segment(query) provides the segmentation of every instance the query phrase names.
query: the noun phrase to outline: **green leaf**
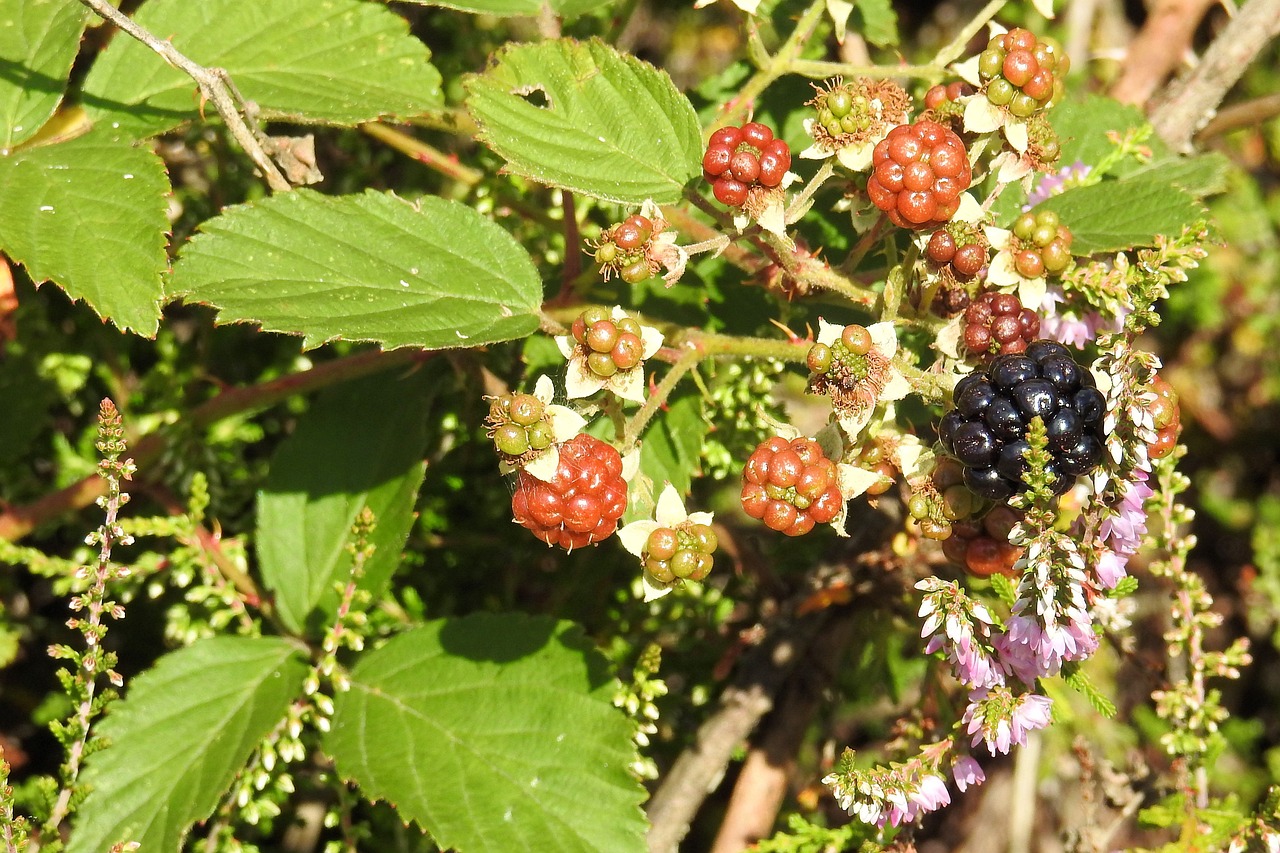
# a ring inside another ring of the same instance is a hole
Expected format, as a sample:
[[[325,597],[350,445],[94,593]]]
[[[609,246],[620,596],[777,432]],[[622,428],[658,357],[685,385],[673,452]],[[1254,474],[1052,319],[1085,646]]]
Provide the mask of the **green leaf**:
[[[35,133],[54,112],[61,100],[89,13],[83,5],[62,0],[23,0],[4,3],[0,11],[0,103],[0,152],[6,152]]]
[[[611,705],[614,686],[602,659],[573,624],[514,614],[485,614],[432,622],[398,636],[363,657],[351,673],[352,690],[339,696],[325,746],[341,775],[358,783],[365,796],[389,800],[404,819],[418,821],[442,848],[457,848],[463,853],[524,851],[627,853],[644,850],[645,821],[638,807],[646,795],[627,767],[634,758],[630,723]]]
[[[667,482],[671,483],[683,497],[689,493],[693,477],[699,472],[702,447],[710,428],[702,413],[700,397],[695,392],[673,397],[664,411],[657,415],[646,430],[641,444],[640,473],[652,483],[652,495],[636,495],[637,499],[628,503],[627,521],[651,516],[658,496]]]
[[[540,182],[618,203],[639,203],[648,198],[660,203],[677,201],[686,182],[701,171],[702,141],[694,110],[665,72],[596,40],[583,43],[564,39],[533,44],[512,45],[499,52],[487,72],[466,78],[467,105],[481,129],[481,138],[508,162],[507,170]]]
[[[524,16],[535,17],[544,6],[549,6],[551,10],[566,19],[573,19],[587,12],[610,4],[613,0],[542,0],[404,0],[404,2],[455,9],[460,11],[504,17],[511,16]]]
[[[162,657],[153,668],[132,680],[127,697],[113,706],[96,731],[111,745],[89,756],[82,780],[91,790],[78,809],[67,853],[102,853],[119,841],[139,842],[141,853],[177,853],[192,824],[207,818],[257,745],[284,716],[291,700],[300,692],[307,667],[293,646],[281,638],[220,637],[205,640]]]
[[[1227,188],[1228,175],[1234,167],[1229,159],[1221,154],[1215,152],[1191,157],[1174,156],[1142,165],[1126,174],[1126,179],[1143,178],[1177,187],[1197,198],[1223,193]]]
[[[406,21],[382,5],[358,0],[147,0],[134,17],[139,24],[169,40],[180,51],[198,64],[226,69],[242,96],[255,104],[260,118],[306,123],[351,125],[385,116],[413,116],[441,106],[440,75],[430,63],[430,51],[409,33]],[[84,83],[84,102],[92,119],[113,122],[138,134],[157,134],[200,116],[201,104],[195,82],[138,41],[119,34],[93,65]]]
[[[1050,123],[1059,137],[1061,152],[1060,164],[1066,166],[1078,161],[1087,164],[1097,163],[1102,156],[1112,151],[1115,147],[1108,137],[1109,132],[1120,133],[1147,123],[1141,109],[1101,96],[1092,95],[1077,99],[1068,99],[1049,112]]]
[[[899,44],[898,19],[891,0],[857,0],[856,8],[862,19],[861,35],[875,45],[881,47],[892,47]]]
[[[303,335],[307,348],[335,339],[375,341],[387,347],[416,346],[434,349],[485,344],[527,336],[537,328],[543,287],[527,252],[503,229],[467,206],[430,196],[411,204],[393,195],[370,191],[358,196],[327,197],[309,190],[298,190],[229,209],[202,224],[201,231],[182,251],[171,278],[170,295],[218,307],[220,322],[255,322],[267,330]]]
[[[1055,210],[1074,236],[1072,251],[1078,256],[1117,251],[1130,247],[1152,245],[1157,234],[1175,235],[1204,215],[1204,210],[1188,193],[1152,177],[1141,176],[1133,179],[1110,180],[1094,185],[1071,189],[1038,205],[1037,210]]]
[[[157,332],[162,285],[161,275],[166,268],[167,197],[169,186],[162,161],[153,152],[94,133],[70,141],[20,150],[0,160],[0,248],[23,264],[34,281],[52,280],[73,299],[86,301],[98,314],[122,328],[150,336]]]
[[[404,377],[380,375],[337,386],[319,397],[275,454],[258,505],[256,545],[264,581],[273,590],[278,614],[292,631],[316,633],[331,622],[340,600],[334,585],[348,581],[352,566],[352,524],[365,505],[375,514],[376,526],[368,542],[376,547],[366,564],[359,586],[377,596],[399,562],[401,550],[412,525],[414,503],[425,472],[423,458],[428,404],[438,377],[427,368]]]

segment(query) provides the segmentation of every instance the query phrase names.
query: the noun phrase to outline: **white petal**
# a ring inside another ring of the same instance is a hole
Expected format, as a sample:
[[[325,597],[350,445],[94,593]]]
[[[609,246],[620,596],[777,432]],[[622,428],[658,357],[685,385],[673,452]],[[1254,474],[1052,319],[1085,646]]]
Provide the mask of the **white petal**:
[[[839,424],[849,438],[850,442],[854,442],[870,421],[874,406],[867,406],[860,409],[857,415],[841,415],[838,419]]]
[[[617,531],[617,535],[623,546],[627,551],[638,557],[642,556],[644,548],[651,533],[662,525],[652,520],[645,519],[633,522],[624,526]]]
[[[979,73],[980,55],[975,53],[974,55],[963,61],[958,63],[954,63],[951,67],[953,71],[965,81],[976,87],[981,85],[981,79]]]
[[[1009,117],[1004,124],[1004,133],[1010,145],[1017,151],[1021,153],[1026,151],[1029,141],[1027,125],[1024,120]]]
[[[1023,305],[1038,305],[1044,299],[1047,285],[1046,279],[1042,276],[1034,279],[1024,279],[1019,285],[1019,298]]]
[[[638,366],[629,370],[617,372],[607,380],[606,385],[613,393],[624,399],[640,403],[645,402],[645,385],[643,368]]]
[[[576,345],[576,343],[571,336],[556,336],[554,339],[559,350],[563,356],[567,359],[571,358]]]
[[[828,13],[831,17],[836,38],[838,43],[843,44],[845,37],[848,19],[855,5],[845,0],[827,0],[826,5]]]
[[[992,37],[1000,36],[1008,32],[1008,29],[993,19],[988,22],[988,29],[990,34],[989,39]]]
[[[965,323],[963,313],[958,315],[946,324],[938,333],[934,346],[938,352],[952,359],[960,360],[961,356],[959,349]]]
[[[850,171],[859,172],[868,170],[871,166],[873,159],[874,144],[867,142],[844,146],[836,154],[838,162]]]
[[[957,210],[951,219],[964,221],[975,225],[986,218],[986,212],[971,193],[965,192],[960,197]]]
[[[896,369],[891,367],[890,376],[880,396],[880,401],[894,401],[902,399],[912,392],[912,386],[902,373]]]
[[[983,231],[991,247],[998,251],[1008,248],[1012,232],[1008,230],[992,226],[984,226]]]
[[[648,602],[667,595],[672,589],[671,585],[663,584],[655,579],[647,570],[642,575],[642,583],[644,591],[644,601]]]
[[[1046,18],[1050,19],[1054,19],[1053,0],[1032,0],[1032,4],[1036,11]]]
[[[524,470],[536,478],[545,482],[550,482],[554,477],[558,469],[559,457],[557,446],[552,445],[524,466]]]
[[[688,521],[695,524],[700,524],[709,526],[713,523],[714,515],[712,512],[699,511],[688,514]]]
[[[591,395],[605,387],[606,383],[605,379],[586,369],[584,360],[575,359],[570,362],[565,381],[566,396],[571,399],[583,398]]]
[[[844,440],[838,424],[829,422],[816,433],[813,439],[819,446],[826,457],[832,460],[837,460],[843,457],[845,451]]]
[[[934,457],[933,453],[927,450],[917,437],[910,435],[904,435],[898,444],[896,455],[898,465],[905,478],[909,480],[921,474],[927,465],[932,470]]]
[[[965,107],[964,118],[964,129],[969,132],[978,133],[984,133],[994,131],[1004,123],[1005,114],[996,107],[982,94],[977,94],[969,97]]]
[[[1012,183],[1024,177],[1031,172],[1032,167],[1029,159],[1018,155],[1012,152],[1003,152],[994,159],[991,166],[998,171],[997,180],[1001,183]]]
[[[761,228],[781,238],[786,239],[786,231],[785,212],[781,198],[771,200],[755,219]]]
[[[665,337],[657,329],[641,325],[641,337],[643,345],[643,358],[648,359],[652,357],[662,345]]]
[[[1021,284],[1021,277],[1014,266],[1012,253],[1007,250],[1001,250],[995,256],[990,265],[988,275],[988,283],[997,287],[1005,287]]]
[[[587,422],[585,418],[573,410],[563,406],[552,405],[547,407],[547,411],[551,416],[553,434],[555,442],[562,442],[567,441],[582,431]]]
[[[895,325],[889,321],[884,321],[867,327],[873,342],[876,347],[885,358],[890,359],[895,355],[898,347]]]
[[[672,484],[667,483],[658,499],[655,516],[658,525],[666,527],[674,527],[686,521],[688,517],[678,492]]]
[[[554,398],[554,384],[550,376],[544,375],[539,376],[535,384],[533,396],[545,405],[551,403]]]
[[[822,147],[815,143],[802,151],[797,156],[801,159],[809,159],[816,160],[829,158],[834,152],[828,148]]]
[[[734,214],[732,220],[733,224],[737,231],[742,232],[751,222],[750,217],[739,207]]]
[[[835,325],[827,322],[821,315],[818,319],[819,331],[817,342],[830,346],[840,339],[844,327]]]
[[[759,5],[759,0],[733,0],[734,4],[740,9],[750,15],[755,15]]]
[[[641,205],[640,214],[652,220],[663,218],[659,207],[651,198],[645,200]]]
[[[841,494],[846,501],[865,493],[868,488],[880,481],[881,475],[877,472],[870,471],[853,465],[841,463],[837,465],[837,481]]]
[[[623,467],[622,474],[624,481],[630,483],[639,471],[641,459],[640,448],[637,446],[621,458]]]

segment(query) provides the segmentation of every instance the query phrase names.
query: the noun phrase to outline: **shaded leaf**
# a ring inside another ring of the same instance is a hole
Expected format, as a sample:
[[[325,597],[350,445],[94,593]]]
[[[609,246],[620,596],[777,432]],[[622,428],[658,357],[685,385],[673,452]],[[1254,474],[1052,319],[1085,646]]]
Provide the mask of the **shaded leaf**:
[[[481,128],[482,139],[507,161],[507,170],[546,184],[621,203],[639,203],[650,197],[660,203],[678,201],[684,184],[701,171],[702,140],[692,105],[676,88],[666,73],[595,40],[583,43],[565,39],[534,44],[519,44],[502,49],[487,72],[466,78],[467,106]]]
[[[897,25],[898,19],[891,0],[857,0],[856,7],[862,21],[861,34],[874,45],[882,47],[892,47],[898,45],[899,37]]]
[[[63,0],[23,0],[0,5],[0,153],[6,153],[15,145],[31,137],[55,111],[65,90],[68,76],[90,13],[85,6]]]
[[[436,348],[471,346],[522,337],[537,329],[543,287],[527,252],[503,229],[467,206],[428,196],[412,204],[393,195],[368,191],[362,195],[330,197],[304,189],[231,208],[202,224],[201,232],[183,249],[172,276],[169,295],[216,306],[219,322],[252,322],[268,330],[302,335],[308,348],[336,339],[375,341],[386,347],[413,346]]]
[[[152,336],[158,327],[163,272],[167,266],[166,246],[168,181],[162,161],[150,151],[94,133],[65,142],[23,149],[0,159],[0,246],[13,259],[23,264],[34,281],[52,280],[73,299],[83,300],[100,315],[124,329]]]
[[[177,853],[192,824],[208,817],[256,746],[284,716],[291,700],[300,692],[307,666],[291,644],[280,638],[219,637],[205,640],[162,657],[153,668],[132,680],[127,697],[113,706],[96,731],[111,745],[89,756],[82,780],[91,790],[77,810],[68,853],[102,853],[119,841],[140,842],[140,853]]]
[[[363,657],[351,673],[352,689],[337,699],[332,729],[324,744],[341,775],[356,782],[366,796],[389,800],[403,819],[419,822],[442,848],[456,848],[464,853],[526,851],[625,853],[644,851],[645,822],[638,807],[645,792],[627,769],[634,756],[629,722],[611,705],[614,686],[601,658],[573,624],[514,614],[485,614],[433,622],[401,634]]]
[[[258,502],[256,545],[264,581],[273,592],[279,616],[292,631],[314,633],[331,623],[340,599],[334,585],[349,580],[352,564],[352,526],[359,512],[367,505],[377,521],[369,542],[376,547],[366,564],[359,586],[377,596],[398,564],[401,551],[413,521],[413,506],[426,469],[422,459],[426,438],[427,407],[436,377],[425,368],[405,377],[379,375],[340,385],[321,395],[276,452]]]
[[[165,34],[177,49],[199,64],[226,69],[242,96],[255,104],[260,118],[298,122],[351,125],[385,116],[411,116],[441,106],[440,75],[430,63],[430,51],[409,33],[407,22],[383,5],[357,0],[148,0],[137,12],[134,20],[154,33]],[[85,80],[83,100],[92,118],[142,134],[157,134],[200,116],[201,105],[196,83],[139,42],[119,34],[95,62]]]
[[[544,4],[544,0],[404,0],[404,2],[449,8],[472,13],[500,16],[536,16]],[[554,12],[567,19],[575,18],[589,11],[609,4],[615,0],[550,0],[546,3]]]
[[[640,473],[652,483],[652,496],[637,494],[629,504],[626,516],[627,521],[651,516],[656,500],[666,482],[672,483],[682,497],[688,494],[692,485],[692,479],[699,471],[703,443],[710,428],[701,411],[701,398],[696,393],[672,397],[666,408],[656,416],[645,432],[641,446]]]

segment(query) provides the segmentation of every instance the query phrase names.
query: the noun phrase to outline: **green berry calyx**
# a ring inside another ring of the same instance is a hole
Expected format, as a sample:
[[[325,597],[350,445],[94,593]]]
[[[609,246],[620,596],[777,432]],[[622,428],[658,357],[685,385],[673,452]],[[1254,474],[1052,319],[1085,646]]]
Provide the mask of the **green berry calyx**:
[[[815,86],[816,94],[807,104],[815,109],[816,115],[808,131],[818,147],[828,151],[833,151],[863,142],[876,141],[883,137],[889,128],[905,122],[911,105],[910,98],[902,87],[892,81],[861,78],[848,83],[836,77],[821,87]]]

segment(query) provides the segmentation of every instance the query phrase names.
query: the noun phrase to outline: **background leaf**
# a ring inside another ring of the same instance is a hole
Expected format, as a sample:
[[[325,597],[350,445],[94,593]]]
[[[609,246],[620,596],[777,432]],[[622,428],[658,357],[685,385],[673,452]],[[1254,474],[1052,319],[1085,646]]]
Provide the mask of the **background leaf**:
[[[882,47],[896,46],[899,42],[897,15],[890,0],[857,0],[856,7],[863,24],[859,29],[862,35],[873,44]]]
[[[482,130],[482,139],[508,162],[507,170],[546,184],[621,203],[639,203],[650,197],[660,203],[677,201],[686,182],[701,171],[702,138],[692,105],[676,88],[666,73],[595,40],[583,43],[566,39],[505,47],[485,73],[466,78],[467,106]]]
[[[1079,256],[1118,251],[1130,247],[1152,245],[1157,234],[1176,235],[1185,227],[1205,215],[1203,208],[1187,193],[1157,178],[1138,177],[1071,189],[1040,204],[1035,209],[1056,211],[1073,234],[1072,253]]]
[[[499,16],[536,16],[544,3],[539,0],[405,0],[405,2],[455,9],[466,12]],[[551,0],[547,5],[556,13],[567,19],[572,19],[594,9],[608,5],[614,0]]]
[[[364,655],[352,673],[352,690],[339,696],[326,746],[342,775],[357,782],[366,796],[388,799],[404,819],[419,822],[442,848],[458,848],[462,853],[528,851],[624,853],[644,850],[643,788],[627,771],[634,756],[629,722],[610,703],[614,687],[601,658],[573,624],[514,614],[484,614],[430,623],[397,636],[382,647]]]
[[[167,268],[166,242],[168,182],[162,161],[151,151],[93,133],[66,142],[23,149],[0,159],[0,248],[23,264],[34,281],[52,280],[74,299],[83,299],[100,315],[122,328],[152,337],[158,326],[163,271]]]
[[[358,196],[329,197],[307,190],[299,190],[226,210],[201,226],[201,232],[183,249],[172,276],[171,295],[217,306],[221,322],[253,322],[268,330],[304,335],[305,346],[313,347],[334,339],[375,341],[386,347],[413,346],[436,348],[471,346],[522,337],[537,329],[542,292],[539,276],[525,250],[503,229],[470,208],[435,197],[425,197],[412,204],[392,195],[370,191]]]
[[[0,152],[8,152],[12,147],[33,135],[56,110],[67,84],[67,80],[90,10],[78,3],[68,3],[63,0],[23,0],[0,4]]]
[[[118,841],[139,841],[141,853],[177,853],[191,825],[208,817],[256,746],[285,715],[289,702],[300,692],[307,667],[289,642],[278,638],[220,637],[204,640],[161,658],[152,669],[133,679],[127,697],[113,706],[97,731],[111,746],[90,756],[82,779],[91,790],[78,809],[68,853],[102,853]]]
[[[377,519],[370,541],[377,548],[366,564],[360,587],[378,595],[397,565],[412,522],[414,503],[425,472],[423,454],[434,370],[424,369],[403,377],[382,374],[338,386],[321,395],[274,455],[266,483],[259,496],[256,544],[264,581],[273,590],[279,617],[294,631],[321,629],[330,622],[340,600],[333,585],[348,580],[352,564],[352,522],[367,504]]]
[[[139,24],[170,39],[175,47],[197,63],[226,69],[244,98],[256,104],[261,118],[308,123],[351,125],[385,116],[414,116],[442,105],[439,72],[429,63],[430,51],[408,33],[408,23],[383,5],[357,0],[199,0],[147,0],[134,17]],[[196,84],[141,43],[119,33],[93,65],[85,81],[83,100],[92,118],[141,134],[158,134],[201,115]]]

